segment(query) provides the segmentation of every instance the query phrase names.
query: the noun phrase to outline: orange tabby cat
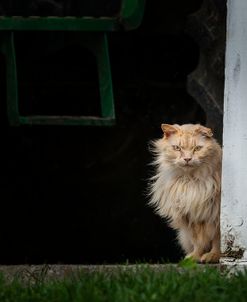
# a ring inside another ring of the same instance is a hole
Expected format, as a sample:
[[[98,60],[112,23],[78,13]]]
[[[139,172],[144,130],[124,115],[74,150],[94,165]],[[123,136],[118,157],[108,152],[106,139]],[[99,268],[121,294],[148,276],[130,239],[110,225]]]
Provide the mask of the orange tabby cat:
[[[205,127],[198,124],[172,125],[162,123],[161,127],[164,133],[164,137],[153,142],[154,146],[155,159],[154,163],[157,167],[156,175],[152,177],[151,190],[151,199],[150,204],[154,206],[159,215],[168,219],[170,226],[178,231],[178,239],[187,256],[199,262],[218,262],[220,255],[220,197],[221,175],[221,148],[214,138],[211,129]]]

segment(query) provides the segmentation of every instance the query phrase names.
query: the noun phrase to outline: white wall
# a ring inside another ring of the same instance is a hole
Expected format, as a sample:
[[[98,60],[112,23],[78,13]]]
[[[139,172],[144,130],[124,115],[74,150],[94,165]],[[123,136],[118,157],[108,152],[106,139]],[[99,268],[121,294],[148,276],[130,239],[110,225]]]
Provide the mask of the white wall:
[[[228,0],[227,27],[227,35],[225,73],[224,117],[223,142],[223,158],[221,216],[221,231],[222,251],[229,249],[237,255],[241,256],[242,252],[244,252],[242,259],[247,258],[247,0]]]

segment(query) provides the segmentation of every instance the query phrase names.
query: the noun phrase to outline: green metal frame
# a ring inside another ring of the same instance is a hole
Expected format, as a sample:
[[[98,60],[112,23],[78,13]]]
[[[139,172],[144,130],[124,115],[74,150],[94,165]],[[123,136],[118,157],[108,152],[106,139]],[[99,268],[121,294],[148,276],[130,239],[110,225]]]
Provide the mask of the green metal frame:
[[[21,124],[60,125],[90,125],[107,126],[114,125],[115,119],[114,98],[113,98],[111,73],[106,32],[119,30],[123,29],[128,30],[134,29],[140,25],[143,15],[145,0],[123,0],[120,15],[113,18],[103,17],[99,18],[87,17],[28,17],[26,18],[19,16],[8,17],[0,16],[0,48],[6,57],[7,97],[7,105],[8,117],[10,125],[17,126]],[[41,116],[37,115],[33,116],[20,116],[18,106],[18,84],[15,53],[14,36],[14,31],[81,31],[80,42],[93,52],[96,58],[97,64],[100,90],[101,108],[101,117],[87,116]]]
[[[100,33],[95,33],[88,38],[88,35],[82,35],[81,43],[86,47],[92,51],[96,58],[98,69],[101,106],[101,117],[87,116],[41,116],[37,115],[31,116],[22,116],[19,114],[18,101],[18,86],[14,39],[14,32],[5,32],[1,40],[2,43],[0,47],[6,58],[7,94],[7,106],[8,118],[10,125],[15,126],[22,124],[31,124],[76,125],[89,125],[110,126],[115,124],[115,116],[114,101],[112,89],[112,84],[110,64],[108,50],[107,38],[105,33],[99,34]]]

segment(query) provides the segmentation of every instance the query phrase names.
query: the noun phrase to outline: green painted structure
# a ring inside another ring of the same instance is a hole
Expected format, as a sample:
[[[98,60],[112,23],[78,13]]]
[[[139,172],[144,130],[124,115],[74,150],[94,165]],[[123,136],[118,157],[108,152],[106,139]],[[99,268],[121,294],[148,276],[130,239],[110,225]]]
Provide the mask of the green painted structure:
[[[115,114],[110,63],[108,49],[107,32],[122,30],[131,30],[137,28],[140,24],[142,20],[144,10],[145,0],[122,0],[121,10],[118,16],[110,17],[75,17],[71,16],[61,17],[46,17],[32,16],[28,17],[16,16],[8,17],[4,16],[0,16],[0,50],[5,55],[6,61],[7,108],[9,123],[13,126],[17,126],[22,124],[53,125],[77,125],[110,126],[115,124]],[[22,116],[19,114],[18,97],[18,84],[16,60],[15,45],[14,37],[16,31],[62,31],[81,32],[80,41],[83,45],[93,53],[96,59],[98,73],[101,109],[101,116],[52,116],[42,115]]]

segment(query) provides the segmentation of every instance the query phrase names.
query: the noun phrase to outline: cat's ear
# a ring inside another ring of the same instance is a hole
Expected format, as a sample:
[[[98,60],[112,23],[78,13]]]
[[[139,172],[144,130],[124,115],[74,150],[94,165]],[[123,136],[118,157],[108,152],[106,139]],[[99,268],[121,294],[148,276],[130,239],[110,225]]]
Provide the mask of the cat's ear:
[[[171,135],[176,133],[177,131],[177,130],[173,125],[167,124],[161,124],[161,128],[165,136],[168,137]]]
[[[211,129],[200,125],[197,130],[197,132],[201,134],[201,135],[205,137],[210,138],[213,136],[213,133]]]

